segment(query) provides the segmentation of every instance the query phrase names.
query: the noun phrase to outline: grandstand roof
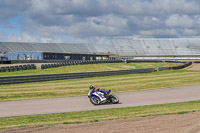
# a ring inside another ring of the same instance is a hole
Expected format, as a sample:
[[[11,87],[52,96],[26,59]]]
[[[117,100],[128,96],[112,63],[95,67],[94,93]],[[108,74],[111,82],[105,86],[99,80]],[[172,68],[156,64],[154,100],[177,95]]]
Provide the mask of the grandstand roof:
[[[133,38],[116,38],[112,40],[112,42],[116,50],[116,51],[119,55],[120,56],[125,56],[129,57],[134,56],[159,56],[200,56],[200,38],[141,38],[137,39]]]
[[[35,51],[44,52],[61,53],[77,53],[92,54],[97,53],[97,51],[93,44],[79,43],[36,43],[18,42],[0,42],[0,53],[7,52],[25,51]]]

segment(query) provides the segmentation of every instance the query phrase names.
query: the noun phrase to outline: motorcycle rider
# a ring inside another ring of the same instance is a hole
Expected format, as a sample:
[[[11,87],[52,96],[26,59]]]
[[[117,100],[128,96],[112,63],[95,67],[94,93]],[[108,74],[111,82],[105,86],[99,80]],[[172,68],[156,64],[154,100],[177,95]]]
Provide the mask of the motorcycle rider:
[[[95,87],[92,85],[90,85],[89,89],[95,91],[101,92],[105,94],[108,93],[110,93],[110,90],[106,92],[104,89],[100,89],[99,87]]]
[[[119,99],[117,98],[118,97],[112,94],[111,95],[108,93],[112,92],[110,90],[106,91],[104,88],[100,89],[99,87],[96,87],[92,85],[91,84],[89,88],[90,90],[88,94],[88,98],[90,98],[90,102],[95,105],[98,105],[106,103],[111,103],[115,104],[119,102]]]
[[[95,87],[92,85],[90,85],[89,89],[95,91],[99,91],[100,89],[101,88]]]

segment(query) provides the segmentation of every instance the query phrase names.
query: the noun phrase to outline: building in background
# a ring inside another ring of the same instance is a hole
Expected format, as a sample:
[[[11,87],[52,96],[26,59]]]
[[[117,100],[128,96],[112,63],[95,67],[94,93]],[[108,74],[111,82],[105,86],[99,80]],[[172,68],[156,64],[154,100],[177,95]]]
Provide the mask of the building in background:
[[[100,54],[92,44],[76,43],[35,43],[17,42],[0,42],[0,54],[3,59],[3,57],[9,60],[35,60],[33,61],[42,60],[98,60],[109,59],[109,55]]]

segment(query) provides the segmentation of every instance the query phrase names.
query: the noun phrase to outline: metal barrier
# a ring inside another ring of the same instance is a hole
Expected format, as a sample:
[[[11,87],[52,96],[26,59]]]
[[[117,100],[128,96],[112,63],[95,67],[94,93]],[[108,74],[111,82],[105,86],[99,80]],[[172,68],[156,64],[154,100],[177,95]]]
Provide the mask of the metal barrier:
[[[191,63],[193,62],[187,62],[184,64],[179,66],[171,67],[169,68],[174,70],[186,68],[187,67],[193,64]]]
[[[157,71],[170,70],[170,67],[159,67],[158,66]]]
[[[91,72],[73,73],[56,74],[38,75],[19,76],[1,77],[0,78],[0,85],[8,84],[27,83],[32,82],[36,82],[51,81],[55,80],[74,79],[82,78],[95,77],[99,77],[117,75],[131,74],[138,73],[147,73],[154,72],[155,70],[155,68],[147,68],[145,69],[133,69],[127,70],[109,71]],[[79,61],[77,62],[69,62],[50,64],[45,64],[40,67],[43,68],[41,67],[49,68],[67,65],[74,65],[80,63],[80,64],[99,63],[98,61],[94,62],[96,61],[91,62],[91,61]],[[11,67],[1,67],[0,70],[2,72],[10,71],[21,70],[36,69],[36,66],[34,65],[19,65],[21,66]],[[191,65],[192,63],[193,62],[188,62],[184,64],[179,66],[171,67],[158,67],[158,71],[174,69],[174,70],[179,69],[181,69]],[[108,62],[112,63],[116,61],[102,61],[105,62],[103,63]]]
[[[193,64],[191,63],[193,62],[186,62],[185,64],[173,67],[159,67],[158,66],[157,71],[170,70],[176,70],[185,68]]]
[[[94,77],[110,76],[115,75],[123,75],[127,74],[142,73],[147,73],[154,72],[155,70],[155,68],[147,68],[145,69],[133,69],[127,70],[109,71],[91,72],[76,73],[72,73],[56,74],[38,75],[19,76],[18,76],[0,77],[0,85],[11,84],[23,83],[36,82],[51,81],[56,80],[73,79],[83,78]]]

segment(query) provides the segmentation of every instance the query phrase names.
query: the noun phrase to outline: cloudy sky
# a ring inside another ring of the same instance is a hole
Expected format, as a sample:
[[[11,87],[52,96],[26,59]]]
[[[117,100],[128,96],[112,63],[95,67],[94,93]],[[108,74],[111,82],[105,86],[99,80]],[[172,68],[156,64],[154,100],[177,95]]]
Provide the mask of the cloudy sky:
[[[140,38],[153,37],[160,38],[177,37],[181,38],[186,37],[193,37],[200,36],[200,0],[0,0],[0,41],[31,42],[82,42],[86,43],[89,42],[94,43],[100,51],[114,51],[109,40],[116,37],[131,37]]]

